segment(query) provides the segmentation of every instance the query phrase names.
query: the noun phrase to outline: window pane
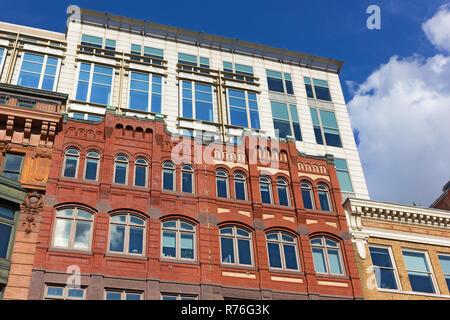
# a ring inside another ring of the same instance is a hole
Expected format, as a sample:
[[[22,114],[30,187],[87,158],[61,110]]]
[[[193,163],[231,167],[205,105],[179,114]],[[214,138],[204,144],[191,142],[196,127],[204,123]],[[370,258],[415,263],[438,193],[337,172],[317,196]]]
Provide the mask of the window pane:
[[[181,258],[195,259],[194,258],[194,243],[193,234],[191,234],[181,233],[180,245],[181,251]]]
[[[442,269],[444,274],[449,275],[450,275],[450,256],[442,255],[440,255],[438,256],[441,264]],[[1,207],[0,209],[1,211]]]
[[[289,94],[294,94],[293,88],[292,81],[288,80],[285,80],[286,89],[286,93]]]
[[[275,243],[269,243],[271,242],[267,243],[269,256],[269,263],[270,267],[277,268],[281,268],[282,266],[281,261],[281,257],[279,244]]]
[[[163,256],[168,257],[176,257],[176,234],[177,233],[173,232],[164,231],[163,234],[163,244],[162,242],[163,248]]]
[[[338,147],[342,147],[342,143],[340,138],[338,130],[324,128],[324,132],[326,143],[327,145],[332,146]]]
[[[374,266],[391,268],[393,267],[391,261],[388,249],[385,248],[369,247],[370,254],[371,256],[372,262]]]
[[[83,101],[87,101],[88,87],[88,82],[79,81],[77,88],[76,99],[76,100]],[[80,76],[81,78],[82,74],[86,74],[84,72],[80,72]]]
[[[27,87],[38,88],[39,84],[40,76],[40,74],[29,73],[27,72],[22,71],[19,75],[18,85]]]
[[[64,247],[68,247],[69,245],[70,232],[71,226],[71,222],[73,221],[69,220],[57,219],[56,223],[55,232],[55,236],[54,245],[57,246]]]
[[[152,94],[151,111],[152,112],[157,113],[161,113],[162,98],[160,94]]]
[[[274,91],[284,93],[283,83],[281,79],[277,79],[268,77],[267,79],[268,81],[268,87],[270,91]]]
[[[117,292],[107,292],[106,295],[106,300],[121,300],[121,293]]]
[[[278,190],[279,204],[281,205],[288,206],[289,204],[288,198],[287,189],[286,187],[282,187],[278,186]]]
[[[259,118],[258,111],[250,111],[251,128],[258,129],[260,129],[260,123]]]
[[[330,249],[328,249],[327,252],[331,270],[330,271],[331,273],[336,274],[343,274],[340,261],[339,254],[338,250]]]
[[[248,124],[247,113],[246,109],[236,108],[234,108],[230,107],[230,124],[232,125],[244,127],[248,127]]]
[[[222,258],[222,262],[229,263],[235,263],[234,259],[233,240],[234,239],[229,238],[221,237],[221,248]]]
[[[141,295],[139,294],[126,293],[126,300],[141,300]]]
[[[411,285],[413,291],[423,292],[430,293],[435,293],[435,291],[433,283],[430,274],[419,273],[415,272],[408,272],[408,275]]]
[[[325,273],[327,272],[326,268],[324,255],[323,250],[324,249],[316,248],[312,248],[312,249],[314,264],[316,272]]]
[[[66,156],[66,161],[64,173],[64,177],[75,177],[76,173],[76,169],[77,165],[78,157]]]
[[[196,110],[196,115],[195,119],[200,120],[213,122],[213,108],[212,103],[209,103],[198,101],[195,102]]]
[[[140,254],[144,253],[143,252],[143,235],[144,229],[142,228],[134,228],[130,227],[129,244],[129,253]]]
[[[53,90],[55,77],[53,76],[46,76],[48,75],[44,76],[41,87],[41,89],[51,91]]]
[[[328,200],[328,193],[326,192],[318,192],[320,205],[322,211],[330,211],[330,208]]]
[[[298,270],[298,267],[296,253],[296,247],[297,246],[284,244],[283,246],[284,252],[285,257],[286,269]]]
[[[273,119],[273,122],[276,136],[280,138],[285,138],[288,136],[292,136],[291,127],[289,122],[275,119]]]
[[[235,187],[236,199],[241,200],[246,200],[245,186],[245,182],[241,181],[235,181]]]
[[[182,175],[182,192],[192,193],[193,192],[192,187],[192,173],[183,172]]]
[[[194,230],[194,226],[193,226],[189,224],[184,222],[180,222],[180,229],[185,230],[190,230],[190,231]]]
[[[163,189],[168,190],[173,190],[173,171],[171,170],[163,170]]]
[[[270,204],[271,202],[270,188],[269,185],[265,184],[260,184],[260,188],[261,198],[262,203],[266,203]]]
[[[145,187],[146,185],[146,175],[147,167],[143,166],[135,166],[135,185]]]
[[[87,159],[85,178],[85,179],[90,180],[96,180],[97,178],[97,172],[98,160],[92,159]]]
[[[63,295],[63,288],[59,287],[48,287],[47,290],[47,296],[58,297],[62,297]]]
[[[227,198],[228,193],[227,192],[227,186],[226,179],[222,178],[216,178],[217,182],[217,196],[220,197]]]
[[[329,88],[322,87],[318,86],[314,86],[314,89],[316,94],[316,98],[319,99],[329,101],[331,101],[331,97],[330,93]]]
[[[84,291],[80,289],[68,289],[68,296],[69,298],[73,298],[82,299],[84,295]]]
[[[14,219],[14,211],[11,210],[5,207],[1,206],[0,207],[0,217],[12,220]]]
[[[147,92],[143,92],[130,90],[130,101],[129,105],[130,109],[138,110],[143,111],[148,111],[148,100],[149,96]]]
[[[165,295],[162,297],[162,300],[166,300],[170,301],[173,300],[173,301],[177,300],[177,297],[173,296],[169,296]]]
[[[251,262],[250,241],[248,240],[238,239],[238,246],[239,260],[239,264],[245,264],[249,265],[252,263]]]
[[[111,228],[110,250],[111,251],[120,252],[124,252],[124,245],[125,227],[123,226],[112,225]]]
[[[115,183],[124,184],[126,183],[126,177],[127,165],[122,163],[116,163],[115,175],[115,179],[114,181]]]
[[[91,91],[90,102],[107,105],[109,104],[111,91],[111,87],[99,84],[92,83]]]
[[[314,126],[314,132],[316,140],[316,143],[319,144],[323,145],[323,140],[320,127],[318,126]],[[329,139],[330,143],[332,143],[331,139],[330,141]]]
[[[303,190],[303,189],[301,190],[304,207],[304,208],[309,209],[313,209],[313,204],[311,196],[311,192],[308,190]]]
[[[426,261],[425,254],[420,252],[417,252],[403,251],[403,254],[406,266],[408,271],[412,271],[429,272],[429,270],[428,265]]]
[[[7,253],[10,241],[12,226],[5,225],[0,223],[0,258],[6,258]]]
[[[342,192],[343,191],[353,192],[353,190],[351,182],[349,173],[344,171],[336,170],[337,175]]]
[[[390,289],[394,289],[394,290],[398,289],[395,278],[394,274],[394,270],[390,269],[385,269],[374,267],[374,272],[378,288]]]
[[[74,244],[74,248],[81,249],[87,249],[89,248],[90,236],[90,231],[91,223],[89,222],[77,222],[75,236]]]
[[[176,227],[176,221],[168,221],[163,223],[163,228],[170,228],[175,229]]]
[[[312,86],[309,84],[305,84],[305,87],[308,99],[309,98],[314,98],[313,89],[312,91]]]

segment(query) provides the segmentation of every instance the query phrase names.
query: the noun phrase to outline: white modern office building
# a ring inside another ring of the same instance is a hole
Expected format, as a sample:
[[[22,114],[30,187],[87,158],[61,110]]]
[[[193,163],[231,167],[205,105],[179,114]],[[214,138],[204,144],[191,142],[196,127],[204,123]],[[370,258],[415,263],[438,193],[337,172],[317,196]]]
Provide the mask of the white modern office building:
[[[82,9],[79,14],[70,16],[65,34],[4,23],[0,23],[0,82],[61,92],[69,95],[68,112],[70,117],[99,121],[108,108],[124,115],[148,118],[164,117],[169,131],[183,135],[198,136],[238,143],[243,130],[250,130],[256,135],[295,140],[299,152],[312,155],[333,154],[343,196],[368,199],[369,195],[339,79],[339,73],[343,63],[339,61],[219,36],[118,16],[113,14]]]

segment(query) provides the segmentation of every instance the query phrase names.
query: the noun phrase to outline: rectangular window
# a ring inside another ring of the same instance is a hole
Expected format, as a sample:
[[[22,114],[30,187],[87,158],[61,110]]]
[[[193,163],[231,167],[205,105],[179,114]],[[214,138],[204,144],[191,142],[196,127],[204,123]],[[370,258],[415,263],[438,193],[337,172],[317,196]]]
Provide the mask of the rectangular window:
[[[341,191],[348,192],[353,192],[353,190],[349,172],[347,165],[347,163],[345,159],[341,159],[335,158],[334,161],[335,167],[341,190]]]
[[[6,54],[6,49],[0,47],[0,76],[1,76],[3,65],[4,60],[5,60],[4,58]]]
[[[271,101],[272,114],[275,132],[276,136],[280,138],[285,138],[288,136],[296,137],[294,138],[298,141],[302,141],[302,138],[299,120],[296,105],[288,105],[284,103],[279,102]]]
[[[184,295],[167,293],[163,293],[162,295],[161,293],[161,299],[164,300],[197,300],[197,296],[193,295]]]
[[[328,86],[328,82],[324,80],[314,79],[313,78],[311,83],[311,79],[307,77],[304,77],[305,87],[307,93],[307,97],[310,98],[328,101],[332,101],[331,98],[330,91]]]
[[[290,74],[276,71],[266,70],[269,91],[273,91],[288,94],[294,94],[291,76]]]
[[[212,122],[214,121],[213,112],[213,97],[212,86],[195,82],[187,81],[182,81],[182,116],[188,118]]]
[[[59,63],[59,58],[51,57],[47,55],[42,55],[32,54],[27,52],[23,54],[23,59],[20,73],[18,79],[17,85],[22,86],[46,90],[51,91],[55,89],[57,71]]]
[[[12,154],[6,153],[6,154],[3,161],[2,172],[2,176],[6,177],[13,180],[18,181],[20,180],[21,173],[23,162],[23,156],[21,155]]]
[[[411,286],[413,291],[431,293],[436,293],[434,282],[434,277],[432,272],[429,267],[427,256],[424,252],[410,251],[403,250],[402,251]]]
[[[123,291],[107,290],[105,293],[105,300],[142,300],[142,296],[143,294],[139,292]]]
[[[69,113],[69,117],[76,119],[86,120],[90,121],[97,122],[102,120],[102,117],[86,113],[77,113],[73,112],[75,113]]]
[[[0,205],[0,258],[9,258],[8,255],[9,248],[14,225],[14,211],[7,207]]]
[[[311,117],[312,117],[313,126],[317,144],[324,144],[324,140],[328,146],[342,147],[342,144],[335,115],[335,113],[331,111],[322,110],[318,110],[314,108],[310,108]]]
[[[81,45],[92,47],[92,50],[91,48],[83,48],[80,50],[87,52],[102,54],[109,56],[115,56],[114,52],[109,52],[98,50],[93,49],[94,48],[110,50],[115,51],[116,49],[116,41],[111,39],[105,39],[105,42],[103,42],[103,38],[83,34],[82,37],[81,41]]]
[[[78,83],[76,94],[76,100],[101,104],[108,105],[111,103],[111,96],[113,72],[113,68],[109,67],[85,63],[80,63],[80,69]]]
[[[151,74],[146,74],[134,72],[130,72],[130,84],[129,107],[130,109],[143,111],[148,112],[161,113],[162,97],[162,78],[159,76]]]
[[[144,47],[142,52],[142,47],[141,45],[131,44],[131,51],[130,49],[131,54],[142,56],[150,58],[150,59],[141,58],[135,57],[131,57],[131,60],[144,62],[158,65],[162,65],[162,61],[159,61],[164,59],[164,50],[145,46]]]
[[[229,123],[232,125],[249,128],[260,129],[260,125],[259,118],[257,98],[256,94],[248,91],[244,91],[228,89],[229,120]]]
[[[44,298],[46,300],[84,300],[85,298],[85,288],[68,287],[51,285],[47,285],[45,289],[45,293]]]
[[[205,70],[198,70],[197,68],[193,68],[193,67],[197,67],[205,68],[209,69],[209,58],[199,57],[192,55],[182,53],[178,53],[178,62],[179,64],[190,65],[188,66],[181,66],[180,69],[187,70],[204,73],[209,74],[209,72]],[[194,66],[192,67],[188,67],[190,66]]]
[[[450,255],[447,255],[439,254],[438,257],[439,258],[442,269],[445,279],[448,289],[449,291],[450,289]]]
[[[370,246],[369,249],[372,261],[375,276],[378,288],[398,290],[397,272],[392,262],[390,250],[388,248],[374,247]]]
[[[235,76],[228,74],[223,75],[228,78],[250,82],[253,82],[253,78],[252,78],[254,75],[253,71],[253,67],[245,65],[239,64],[234,64],[230,62],[225,62],[224,60],[223,65],[223,70],[226,72],[234,73],[242,75],[243,76]]]

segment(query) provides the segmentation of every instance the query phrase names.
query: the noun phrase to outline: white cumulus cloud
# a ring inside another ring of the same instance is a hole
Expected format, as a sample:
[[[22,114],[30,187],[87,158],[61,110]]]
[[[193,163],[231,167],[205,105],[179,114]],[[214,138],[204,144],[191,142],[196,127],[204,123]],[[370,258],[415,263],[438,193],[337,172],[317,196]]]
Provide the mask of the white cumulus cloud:
[[[445,54],[438,54],[432,57],[413,56],[404,58],[393,55],[386,64],[382,65],[355,89],[353,83],[354,96],[348,104],[348,108],[353,126],[359,131],[359,151],[367,182],[371,199],[411,205],[413,201],[422,206],[428,206],[440,195],[442,187],[450,178],[450,57]],[[436,47],[450,51],[450,15],[449,6],[443,6],[434,16],[423,24],[423,29],[429,39]]]

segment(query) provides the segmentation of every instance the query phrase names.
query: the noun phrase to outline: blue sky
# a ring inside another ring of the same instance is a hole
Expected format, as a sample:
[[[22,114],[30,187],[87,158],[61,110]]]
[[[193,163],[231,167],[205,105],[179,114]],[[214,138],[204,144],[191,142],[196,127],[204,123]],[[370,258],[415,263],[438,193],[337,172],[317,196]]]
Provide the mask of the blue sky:
[[[371,75],[379,75],[384,65],[393,66],[393,57],[408,67],[412,67],[410,59],[419,64],[426,64],[426,59],[444,54],[445,59],[449,53],[433,45],[422,27],[423,23],[433,17],[447,0],[410,0],[406,1],[388,0],[381,1],[371,0],[329,0],[241,1],[230,0],[226,2],[208,1],[99,1],[56,1],[2,0],[0,6],[0,21],[65,32],[66,10],[70,3],[86,8],[184,28],[307,53],[345,61],[340,77],[346,102],[352,102],[349,110],[353,127],[359,131],[358,140],[367,145],[377,138],[377,134],[365,131],[363,124],[372,113],[366,112],[363,117],[358,111],[366,107],[358,104],[361,97],[370,97],[373,104],[378,88],[373,86],[369,91],[357,91],[360,85],[370,86],[368,81]],[[425,176],[410,181],[400,177],[386,175],[385,180],[380,180],[380,170],[395,171],[395,165],[400,166],[402,155],[397,155],[388,162],[392,167],[379,167],[374,160],[374,151],[364,154],[360,144],[360,155],[372,199],[410,204],[414,201],[427,206],[440,194],[441,188],[450,178],[448,168],[432,179]],[[381,30],[369,30],[366,26],[366,21],[369,16],[366,12],[367,7],[374,4],[381,8]],[[426,196],[418,189],[408,189],[402,194],[396,192],[399,182],[420,185],[425,181],[428,192]],[[443,161],[430,156],[429,166],[436,167],[432,161]],[[385,145],[384,152],[395,150],[395,146]],[[382,139],[392,139],[388,134]],[[410,130],[406,122],[404,130]],[[384,76],[395,76],[384,72]],[[444,91],[445,99],[449,92]],[[358,118],[361,123],[354,123]]]

